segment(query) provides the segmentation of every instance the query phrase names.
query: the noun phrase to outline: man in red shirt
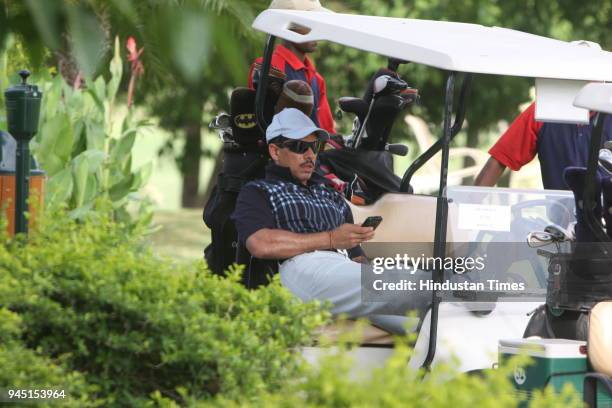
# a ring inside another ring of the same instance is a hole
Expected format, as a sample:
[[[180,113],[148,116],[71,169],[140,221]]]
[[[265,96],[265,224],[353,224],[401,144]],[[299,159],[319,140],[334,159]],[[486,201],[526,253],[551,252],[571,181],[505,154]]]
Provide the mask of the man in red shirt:
[[[544,189],[552,189],[567,190],[568,186],[564,179],[563,172],[568,167],[586,167],[588,162],[589,150],[591,135],[594,125],[593,121],[594,115],[592,111],[590,123],[586,125],[540,122],[535,120],[535,103],[533,103],[519,115],[498,141],[489,151],[491,157],[476,178],[475,185],[480,186],[495,186],[507,166],[516,172],[523,166],[533,160],[537,153],[540,162],[542,181]],[[612,118],[608,116],[604,125],[603,141],[612,140]],[[571,41],[576,46],[593,48],[601,50],[599,44],[583,40]]]
[[[317,47],[317,42],[294,43],[284,40],[274,51],[271,63],[273,67],[286,73],[286,81],[293,80],[302,80],[309,84],[312,89],[314,98],[314,107],[311,118],[315,124],[332,134],[336,134],[330,106],[328,101],[325,81],[322,75],[317,72],[315,66],[307,55],[315,51]],[[273,0],[269,9],[285,9],[309,11],[330,11],[323,8],[318,0]],[[254,89],[254,75],[257,67],[261,66],[263,59],[259,57],[251,66],[248,81],[248,87]],[[291,30],[301,34],[308,34],[306,29],[299,27],[295,27]]]
[[[532,103],[525,111],[520,114],[493,147],[489,150],[490,158],[475,180],[475,186],[492,186],[496,184],[507,166],[515,172],[532,160],[537,154],[540,162],[543,186],[546,189],[558,189],[564,190],[569,189],[563,178],[563,171],[568,167],[573,166],[586,167],[587,163],[592,130],[594,126],[592,119],[595,115],[591,115],[591,123],[585,125],[541,122],[535,120],[535,103]],[[607,117],[604,127],[603,141],[612,140],[612,117]]]

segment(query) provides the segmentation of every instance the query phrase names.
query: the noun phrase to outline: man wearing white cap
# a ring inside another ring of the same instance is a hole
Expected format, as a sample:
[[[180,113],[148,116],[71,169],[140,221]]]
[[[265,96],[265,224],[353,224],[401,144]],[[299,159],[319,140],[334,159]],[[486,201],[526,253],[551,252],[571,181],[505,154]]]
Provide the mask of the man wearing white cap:
[[[335,133],[335,128],[330,106],[327,97],[326,83],[322,75],[317,72],[315,66],[307,55],[315,51],[317,47],[317,42],[293,43],[288,41],[284,41],[274,49],[271,63],[272,67],[285,73],[287,80],[302,80],[309,84],[312,89],[314,98],[314,108],[310,117],[316,125],[331,133]],[[321,6],[319,0],[273,0],[268,9],[280,9],[321,12],[332,12]],[[248,86],[254,89],[254,80],[262,63],[262,58],[258,58],[251,66],[249,74]],[[292,31],[303,34],[308,33],[302,28],[293,26]]]
[[[362,265],[355,261],[361,261],[364,254],[359,244],[374,238],[374,229],[354,224],[351,210],[341,195],[324,184],[324,178],[314,172],[316,157],[328,135],[326,131],[318,127],[304,113],[294,108],[287,108],[275,115],[265,134],[272,162],[266,169],[266,178],[248,183],[241,189],[232,218],[235,223],[239,240],[255,258],[279,260],[280,282],[303,301],[319,300],[332,302],[332,314],[347,314],[351,317],[367,316],[377,325],[390,331],[401,332],[405,323],[404,314],[410,310],[423,308],[431,296],[424,293],[412,296],[403,296],[391,313],[395,316],[378,315],[383,310],[389,310],[385,303],[363,303],[361,293],[361,281]]]

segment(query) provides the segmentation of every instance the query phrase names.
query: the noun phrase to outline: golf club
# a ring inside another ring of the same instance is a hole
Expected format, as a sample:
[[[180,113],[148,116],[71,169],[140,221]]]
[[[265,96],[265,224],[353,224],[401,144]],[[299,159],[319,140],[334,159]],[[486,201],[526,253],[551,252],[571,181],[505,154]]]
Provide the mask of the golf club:
[[[212,129],[217,130],[224,129],[230,129],[231,127],[231,118],[229,114],[225,112],[221,112],[213,118],[213,119],[209,124],[209,128]]]
[[[573,239],[570,234],[567,230],[557,225],[548,225],[543,231],[552,235],[554,241],[559,242],[571,241]]]
[[[228,113],[222,112],[215,116],[209,124],[209,128],[213,130],[217,130],[218,136],[220,140],[224,143],[229,143],[233,142],[232,134],[231,121],[231,117]]]
[[[527,243],[529,247],[533,248],[537,248],[549,245],[554,242],[553,235],[547,232],[540,231],[536,231],[528,234],[527,239]]]
[[[557,251],[557,253],[561,253],[561,243],[570,241],[572,240],[568,232],[564,229],[557,225],[548,225],[544,231],[552,235],[553,241],[555,244]]]
[[[400,79],[394,78],[388,75],[382,75],[374,81],[374,96],[380,96],[393,93],[398,93],[408,87],[407,83]]]
[[[603,217],[605,221],[607,235],[612,238],[612,177],[607,177],[602,182],[603,204]]]
[[[599,158],[598,160],[600,167],[604,169],[607,173],[612,175],[612,151],[607,148],[604,148],[600,150],[599,154]],[[607,145],[610,142],[606,142]]]
[[[372,82],[372,96],[368,108],[367,113],[362,123],[360,123],[360,128],[353,140],[351,147],[358,148],[363,139],[367,139],[369,135],[368,134],[366,128],[374,107],[375,103],[379,97],[390,95],[395,95],[400,94],[400,92],[408,88],[408,84],[404,81],[398,78],[396,78],[390,75],[380,75]],[[405,106],[400,106],[397,108],[402,108]]]

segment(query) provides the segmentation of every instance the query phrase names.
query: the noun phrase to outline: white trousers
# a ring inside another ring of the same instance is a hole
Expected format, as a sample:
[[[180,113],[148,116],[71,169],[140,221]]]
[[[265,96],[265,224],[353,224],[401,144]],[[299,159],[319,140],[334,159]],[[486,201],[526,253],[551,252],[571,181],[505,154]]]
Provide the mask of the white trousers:
[[[427,308],[431,301],[431,292],[415,292],[409,293],[399,292],[390,300],[383,302],[364,302],[362,298],[361,282],[362,264],[353,261],[341,254],[329,251],[315,251],[296,256],[287,260],[280,265],[281,284],[302,300],[306,302],[314,300],[327,301],[331,302],[333,306],[331,310],[334,315],[345,314],[352,318],[366,317],[375,325],[392,333],[403,334],[407,330],[412,331],[416,329],[419,319],[405,317],[408,312],[417,311],[418,315],[422,315]]]

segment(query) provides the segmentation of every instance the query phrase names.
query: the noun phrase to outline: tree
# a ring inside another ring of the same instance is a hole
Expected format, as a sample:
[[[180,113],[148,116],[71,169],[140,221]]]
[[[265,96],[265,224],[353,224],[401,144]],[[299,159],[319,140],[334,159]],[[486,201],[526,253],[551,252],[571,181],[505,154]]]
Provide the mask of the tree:
[[[110,58],[111,40],[117,35],[124,39],[132,35],[145,50],[141,57],[145,68],[144,76],[139,82],[137,96],[149,104],[152,113],[160,117],[160,124],[177,136],[185,138],[184,148],[177,158],[183,177],[183,206],[202,206],[198,196],[200,159],[202,155],[201,131],[203,115],[226,105],[228,90],[237,84],[246,82],[247,62],[261,47],[248,47],[254,43],[263,44],[263,36],[258,36],[249,28],[257,9],[262,9],[267,0],[168,0],[164,1],[88,0],[75,1],[49,0],[42,2],[34,0],[21,1],[0,0],[0,45],[10,31],[18,35],[26,45],[34,61],[39,61],[47,48],[51,50],[62,75],[71,83],[81,75],[90,81],[100,74],[108,75],[102,68]]]
[[[585,39],[598,42],[605,48],[612,46],[612,37],[608,34],[612,13],[612,3],[588,2],[577,7],[574,0],[566,0],[555,2],[538,2],[531,0],[502,1],[484,0],[466,0],[460,2],[449,0],[346,0],[341,2],[328,2],[327,6],[339,12],[395,17],[453,21],[505,27],[564,40]],[[500,120],[511,121],[519,112],[519,106],[530,99],[529,91],[534,82],[528,78],[475,75],[464,128],[466,135],[465,145],[477,148],[481,143],[481,135],[493,129]],[[361,95],[365,89],[367,78],[378,68],[387,64],[384,58],[331,43],[321,43],[320,54],[317,59],[318,67],[323,74],[330,74],[327,78],[330,103],[334,104],[337,97],[348,95]],[[422,97],[420,106],[415,109],[438,133],[442,122],[444,91],[444,74],[439,70],[410,64],[400,68],[403,77],[412,86],[419,88]],[[394,132],[401,137],[408,138],[407,130],[397,127]],[[338,67],[342,67],[342,75],[332,74],[338,72]],[[348,131],[346,122],[342,130]]]
[[[75,72],[82,71],[85,77],[94,77],[104,72],[100,70],[110,58],[110,41],[118,34],[122,39],[133,35],[145,49],[142,58],[146,72],[139,82],[137,97],[147,102],[153,114],[159,116],[161,125],[186,141],[177,161],[183,174],[183,205],[201,207],[202,201],[198,195],[200,158],[205,151],[201,142],[202,120],[220,109],[227,109],[228,92],[233,87],[245,84],[248,62],[263,51],[264,36],[249,28],[254,17],[268,5],[269,0],[34,0],[0,0],[0,48],[8,32],[16,33],[25,44],[35,66],[44,60],[48,48],[64,76],[70,81],[76,77]],[[583,2],[577,7],[574,0],[560,0],[556,2],[475,0],[345,0],[325,2],[334,11],[396,17],[446,20],[507,27],[564,40],[585,39],[601,43],[604,48],[612,48],[612,38],[609,33],[612,2]],[[478,147],[481,143],[481,135],[495,127],[499,120],[510,120],[515,117],[521,104],[529,100],[530,79],[481,75],[476,75],[473,85],[465,129],[467,147]],[[322,43],[316,60],[319,71],[327,76],[328,93],[333,108],[339,96],[362,94],[368,77],[379,67],[387,64],[384,58],[328,43]],[[415,64],[400,68],[403,77],[421,90],[422,100],[418,113],[438,131],[442,120],[443,72]],[[406,129],[398,126],[395,132],[408,139]],[[339,128],[348,133],[348,121]]]

